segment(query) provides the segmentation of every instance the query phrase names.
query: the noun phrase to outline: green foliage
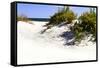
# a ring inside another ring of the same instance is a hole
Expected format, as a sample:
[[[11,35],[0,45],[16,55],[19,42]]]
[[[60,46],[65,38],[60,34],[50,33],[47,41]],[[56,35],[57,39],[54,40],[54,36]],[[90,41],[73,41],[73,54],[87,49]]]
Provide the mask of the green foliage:
[[[46,30],[51,28],[52,27],[60,24],[64,22],[67,24],[72,23],[72,20],[76,19],[76,16],[73,11],[68,8],[70,7],[64,6],[64,8],[60,11],[59,11],[52,16],[51,17],[49,23],[48,23],[44,26],[47,26],[47,29],[45,29],[42,33],[44,33]]]
[[[73,11],[69,10],[69,8],[65,8],[67,9],[63,8],[66,10],[59,11],[61,12],[55,13],[52,17],[51,15],[50,21],[47,25],[47,26],[50,25],[54,26],[59,24],[63,22],[70,23],[72,23],[72,19],[73,21],[76,17],[76,16]]]
[[[83,21],[82,22],[78,24],[75,24],[73,28],[72,29],[75,34],[75,39],[78,40],[83,39],[83,37],[89,35],[87,34],[92,34],[94,39],[93,41],[96,41],[96,13],[95,12],[91,10],[90,12],[86,12],[82,14],[79,18],[79,20]]]
[[[81,21],[82,19],[82,26],[84,27],[84,31],[85,30],[91,34],[93,34],[93,37],[96,38],[96,13],[94,12],[89,12],[91,13],[88,12],[86,13],[81,16],[80,17]]]
[[[71,29],[74,34],[75,38],[75,42],[76,41],[80,42],[84,37],[85,36],[85,32],[83,31],[83,27],[81,27],[81,24],[79,24],[75,23],[73,27]]]
[[[30,20],[25,16],[18,16],[17,19],[17,21],[21,21],[28,22]]]
[[[78,18],[80,22],[78,23],[76,22],[72,28],[71,26],[71,31],[73,32],[75,37],[75,41],[78,41],[79,42],[87,36],[90,36],[88,35],[92,34],[92,38],[91,39],[92,41],[96,41],[96,13],[94,8],[92,9],[91,7],[90,11],[86,12],[85,11],[82,15],[81,13],[81,16]],[[64,22],[66,22],[66,24],[69,24],[73,22],[71,21],[76,19],[76,16],[73,11],[70,10],[68,6],[67,8],[66,5],[62,10],[57,13],[55,13],[52,17],[51,15],[50,21],[47,25],[46,23],[47,29],[44,30],[43,32],[44,32],[48,29],[49,29],[53,26],[55,26]]]

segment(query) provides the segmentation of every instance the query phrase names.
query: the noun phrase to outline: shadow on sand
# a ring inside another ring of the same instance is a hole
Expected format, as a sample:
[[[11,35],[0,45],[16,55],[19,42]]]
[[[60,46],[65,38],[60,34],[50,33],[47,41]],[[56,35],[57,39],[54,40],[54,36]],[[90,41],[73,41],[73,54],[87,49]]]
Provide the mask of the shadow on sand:
[[[61,34],[60,36],[64,38],[66,42],[65,43],[64,45],[74,45],[75,44],[74,35],[72,31],[66,31],[68,32],[63,32],[62,36]]]

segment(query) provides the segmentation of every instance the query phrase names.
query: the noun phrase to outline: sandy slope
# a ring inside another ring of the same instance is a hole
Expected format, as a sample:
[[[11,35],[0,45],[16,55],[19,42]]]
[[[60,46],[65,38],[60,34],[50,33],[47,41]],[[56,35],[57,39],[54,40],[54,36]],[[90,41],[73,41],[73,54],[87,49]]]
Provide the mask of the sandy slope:
[[[70,30],[66,27],[62,27],[58,28],[59,27],[54,27],[51,29],[47,30],[44,34],[40,34],[40,32],[44,29],[46,28],[42,26],[46,23],[48,22],[41,22],[35,21],[31,22],[34,24],[31,24],[24,22],[19,21],[18,24],[18,64],[25,64],[40,63],[57,62],[74,61],[91,60],[95,60],[96,58],[96,48],[95,43],[89,42],[87,40],[83,40],[80,45],[81,46],[64,46],[65,40],[61,37],[59,37],[59,33],[60,34],[65,31],[68,30]],[[87,45],[89,46],[86,46]]]

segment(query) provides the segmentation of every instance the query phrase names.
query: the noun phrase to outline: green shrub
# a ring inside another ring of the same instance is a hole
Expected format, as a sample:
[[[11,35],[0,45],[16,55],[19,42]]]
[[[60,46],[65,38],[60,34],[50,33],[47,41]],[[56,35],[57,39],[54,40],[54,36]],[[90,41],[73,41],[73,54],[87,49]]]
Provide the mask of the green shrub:
[[[83,26],[85,31],[87,31],[88,33],[93,34],[93,37],[96,39],[96,13],[95,12],[88,12],[80,16],[80,19],[82,20],[82,26]],[[85,26],[85,27],[84,26]]]
[[[86,12],[82,14],[79,18],[79,20],[83,21],[82,22],[78,24],[75,24],[73,28],[72,29],[75,34],[75,39],[78,40],[83,39],[85,35],[86,36],[90,34],[92,34],[92,37],[95,39],[92,41],[96,41],[96,13],[94,12]]]
[[[44,26],[47,26],[47,29],[45,29],[42,33],[44,33],[46,30],[51,28],[52,27],[60,24],[64,22],[67,24],[72,23],[72,20],[76,19],[76,16],[73,11],[69,9],[69,7],[64,6],[64,8],[60,11],[56,13],[52,16],[51,17],[49,23],[48,23]]]
[[[75,38],[75,42],[76,41],[80,42],[84,37],[85,36],[85,32],[83,31],[83,27],[81,27],[81,24],[79,24],[75,23],[73,27],[72,26],[71,30],[74,34]]]
[[[65,22],[67,24],[72,23],[72,20],[76,19],[76,16],[73,11],[69,9],[69,7],[64,6],[64,8],[60,11],[56,13],[52,16],[51,17],[49,23],[48,23],[44,26],[50,27],[50,28],[57,25],[62,23]]]
[[[74,12],[70,10],[68,11],[64,11],[57,13],[54,14],[50,19],[50,20],[49,24],[53,25],[57,25],[63,22],[70,23],[72,23],[72,19],[73,21],[76,17],[74,13],[72,13]]]

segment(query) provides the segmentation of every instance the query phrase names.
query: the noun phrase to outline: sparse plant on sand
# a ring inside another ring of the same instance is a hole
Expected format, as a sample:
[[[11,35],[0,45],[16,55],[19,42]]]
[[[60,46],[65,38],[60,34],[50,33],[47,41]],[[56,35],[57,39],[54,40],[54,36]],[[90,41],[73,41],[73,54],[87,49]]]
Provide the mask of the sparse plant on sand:
[[[21,15],[23,16],[18,16],[17,19],[17,21],[21,21],[28,22],[30,20],[26,17],[28,16]]]

